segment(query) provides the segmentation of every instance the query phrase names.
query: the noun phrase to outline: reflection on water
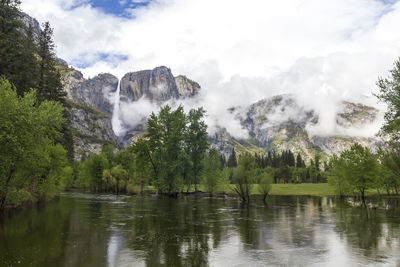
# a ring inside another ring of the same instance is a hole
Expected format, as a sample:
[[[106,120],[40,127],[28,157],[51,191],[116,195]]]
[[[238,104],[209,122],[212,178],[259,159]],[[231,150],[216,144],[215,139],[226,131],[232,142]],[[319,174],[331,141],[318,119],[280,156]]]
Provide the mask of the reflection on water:
[[[400,200],[381,200],[375,204],[377,208],[368,210],[358,207],[353,207],[350,202],[342,201],[332,198],[279,196],[268,199],[268,206],[263,205],[261,201],[254,201],[249,205],[243,205],[235,199],[166,199],[70,193],[64,193],[58,200],[41,206],[6,212],[0,215],[0,266],[186,266],[257,266],[280,265],[323,266],[388,265],[393,266],[400,265]]]

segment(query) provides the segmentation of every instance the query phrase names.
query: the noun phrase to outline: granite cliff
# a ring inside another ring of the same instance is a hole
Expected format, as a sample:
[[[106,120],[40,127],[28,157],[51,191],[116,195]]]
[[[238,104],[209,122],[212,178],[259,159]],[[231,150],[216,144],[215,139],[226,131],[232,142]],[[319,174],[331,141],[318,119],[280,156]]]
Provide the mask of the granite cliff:
[[[67,93],[70,118],[74,137],[75,159],[80,160],[84,156],[99,152],[104,144],[112,144],[118,147],[118,140],[113,130],[111,121],[113,110],[113,103],[111,100],[113,95],[117,89],[118,79],[114,76],[110,74],[100,74],[91,79],[85,79],[79,71],[72,69],[66,69],[63,77],[64,87]]]
[[[303,106],[298,103],[294,95],[279,95],[267,99],[261,100],[249,107],[235,108],[230,110],[240,122],[243,128],[247,130],[249,137],[244,139],[234,139],[225,129],[221,129],[211,136],[211,143],[221,151],[227,155],[233,147],[240,152],[280,151],[289,149],[293,152],[302,154],[305,159],[311,159],[317,152],[327,157],[349,148],[352,144],[356,142],[360,143],[374,151],[378,148],[381,143],[376,137],[367,137],[357,134],[365,128],[375,123],[379,120],[379,111],[372,107],[345,101],[338,103],[335,125],[337,132],[321,133],[313,133],[313,127],[318,126],[320,118],[313,110]]]
[[[352,129],[360,129],[376,122],[379,116],[379,111],[372,107],[345,101],[338,103],[335,126],[343,130],[335,134],[312,134],[309,129],[319,124],[319,116],[313,110],[299,104],[294,95],[280,95],[258,101],[247,107],[235,107],[225,111],[232,113],[248,133],[248,138],[234,138],[224,127],[219,127],[209,138],[211,145],[227,156],[234,147],[239,153],[247,152],[260,153],[272,150],[280,151],[289,149],[296,153],[301,153],[305,159],[311,159],[316,152],[326,157],[350,147],[355,141],[376,150],[381,141],[374,137],[366,137],[349,134]],[[72,70],[65,74],[65,88],[71,101],[80,104],[73,107],[72,112],[73,127],[76,131],[76,150],[81,154],[87,154],[100,150],[102,143],[112,143],[126,146],[138,135],[144,134],[146,118],[142,117],[135,127],[123,126],[128,127],[122,136],[116,137],[111,128],[111,120],[113,113],[113,96],[117,89],[118,79],[110,74],[101,74],[89,80],[84,79],[80,71]],[[121,78],[120,97],[121,103],[134,103],[144,98],[158,106],[169,100],[190,98],[196,95],[201,89],[200,85],[184,76],[174,76],[168,67],[158,67],[154,69],[128,73]],[[95,110],[95,112],[87,112],[88,108]]]

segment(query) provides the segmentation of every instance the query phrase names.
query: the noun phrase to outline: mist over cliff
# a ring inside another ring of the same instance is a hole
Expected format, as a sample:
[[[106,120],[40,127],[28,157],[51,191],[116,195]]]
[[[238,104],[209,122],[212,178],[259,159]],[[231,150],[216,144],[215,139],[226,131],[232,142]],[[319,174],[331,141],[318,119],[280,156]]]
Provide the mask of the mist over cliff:
[[[251,105],[230,106],[217,114],[208,111],[206,121],[209,127],[209,142],[222,153],[228,155],[234,147],[239,152],[263,153],[274,150],[279,151],[289,149],[308,158],[313,157],[315,153],[322,153],[328,156],[346,149],[356,141],[375,150],[381,143],[375,136],[380,127],[382,119],[382,113],[376,108],[362,104],[343,101],[336,103],[336,112],[328,128],[323,113],[303,104],[295,94],[283,94],[259,100]],[[104,123],[82,127],[83,121],[87,122],[91,120],[74,112],[75,127],[86,136],[92,135],[99,141],[117,144],[121,147],[129,145],[135,137],[144,133],[148,116],[153,112],[157,112],[161,106],[168,104],[174,107],[181,105],[187,110],[201,106],[207,107],[218,105],[225,108],[227,103],[214,103],[211,98],[204,93],[201,85],[184,76],[174,76],[169,68],[162,66],[149,70],[127,73],[118,82],[118,78],[110,74],[100,74],[90,79],[85,79],[79,71],[71,69],[65,73],[64,80],[65,88],[71,101],[93,109],[103,114]],[[115,134],[112,130],[112,121],[113,117],[120,122],[121,128]],[[119,88],[119,96],[118,119],[114,113],[116,94]],[[104,135],[92,134],[86,128],[99,129]],[[92,153],[81,143],[79,148],[83,154]],[[100,149],[100,143],[86,147]],[[92,138],[88,138],[86,143],[90,143]]]

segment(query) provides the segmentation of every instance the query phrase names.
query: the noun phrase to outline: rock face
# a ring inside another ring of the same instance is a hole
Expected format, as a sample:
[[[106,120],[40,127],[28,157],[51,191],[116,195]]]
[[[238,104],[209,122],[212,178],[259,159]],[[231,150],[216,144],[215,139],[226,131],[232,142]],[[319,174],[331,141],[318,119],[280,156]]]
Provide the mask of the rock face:
[[[41,28],[39,22],[34,18],[23,12],[21,12],[20,15],[21,19],[23,23],[27,28],[31,27],[32,29],[34,39],[37,40],[41,32]]]
[[[186,98],[194,96],[200,89],[200,85],[184,76],[180,76],[174,77],[170,69],[163,66],[161,66],[154,69],[128,73],[121,79],[121,88],[120,97],[121,101],[136,101],[142,98],[144,98],[153,102],[160,103],[172,99]]]
[[[293,95],[281,95],[259,101],[249,107],[238,107],[225,111],[232,113],[248,133],[249,137],[245,139],[235,139],[226,129],[221,127],[209,137],[209,142],[222,153],[228,156],[233,148],[239,153],[247,152],[256,153],[262,153],[273,150],[280,151],[289,149],[293,152],[302,154],[303,158],[310,159],[317,153],[321,153],[327,157],[350,147],[355,141],[374,150],[381,144],[377,139],[344,134],[351,131],[344,131],[340,134],[326,135],[310,134],[310,128],[318,126],[320,117],[314,111],[299,104]],[[112,129],[111,122],[113,111],[113,97],[118,85],[118,79],[110,74],[101,74],[87,81],[79,71],[68,69],[64,77],[66,90],[70,99],[72,107],[70,111],[76,138],[75,147],[78,157],[99,151],[104,143],[119,143],[124,146],[129,145],[134,138],[144,134],[146,117],[139,118],[135,127],[127,128],[124,136],[116,137]],[[155,69],[129,73],[124,76],[121,81],[120,96],[121,103],[133,103],[143,98],[155,105],[160,105],[170,100],[190,98],[196,95],[200,89],[200,85],[184,76],[173,76],[170,69],[162,66]],[[336,127],[346,130],[363,127],[376,121],[379,114],[378,110],[364,105],[341,101],[338,105],[338,111],[336,115]]]
[[[322,155],[329,156],[347,149],[356,142],[368,147],[374,151],[380,146],[379,140],[375,138],[371,138],[355,136],[344,134],[347,130],[355,128],[361,129],[377,120],[379,112],[374,108],[360,104],[356,104],[348,102],[341,102],[339,105],[339,111],[336,116],[336,121],[337,127],[343,129],[342,134],[324,135],[310,135],[309,128],[318,125],[319,118],[314,111],[305,108],[298,104],[293,96],[289,95],[281,95],[259,101],[248,108],[234,109],[230,111],[234,113],[236,118],[241,122],[243,128],[247,130],[249,134],[249,138],[244,140],[238,140],[232,137],[223,129],[214,134],[210,141],[214,147],[225,154],[229,154],[233,147],[239,152],[248,152],[271,151],[271,150],[280,151],[289,149],[293,152],[302,154],[303,158],[308,159],[312,158],[315,153],[322,153]]]
[[[76,160],[80,161],[83,157],[91,154],[100,152],[104,144],[112,144],[118,148],[117,139],[112,128],[110,116],[98,110],[83,104],[68,100],[71,125],[73,129],[75,156]]]
[[[114,76],[107,73],[98,75],[91,79],[85,80],[83,76],[79,71],[74,70],[65,74],[65,80],[64,87],[67,92],[69,98],[74,101],[97,109],[101,111],[110,116],[112,116],[113,110],[113,102],[112,104],[113,95],[117,89],[118,83],[118,79]]]
[[[110,74],[100,74],[93,78],[86,80],[80,72],[73,69],[65,73],[63,80],[68,99],[70,117],[74,136],[75,159],[80,160],[84,156],[99,152],[104,144],[113,144],[118,148],[118,140],[113,130],[111,121],[113,110],[112,96],[117,88],[118,83],[118,79],[114,76]]]
[[[378,115],[378,111],[374,108],[370,107],[360,104],[351,103],[346,101],[340,102],[340,111],[337,115],[336,120],[338,125],[345,127],[361,127],[366,124],[373,123],[376,119]]]
[[[177,89],[178,89],[179,95],[185,98],[191,97],[198,93],[198,92],[200,89],[200,85],[196,82],[193,81],[189,79],[186,76],[180,75],[176,77],[175,76],[175,81]]]
[[[121,101],[136,101],[143,97],[149,100],[157,102],[162,102],[168,100],[172,98],[179,98],[179,92],[177,87],[173,76],[170,69],[162,66],[163,67],[158,67],[152,70],[147,70],[130,73],[126,74],[121,80],[121,88],[120,95]]]

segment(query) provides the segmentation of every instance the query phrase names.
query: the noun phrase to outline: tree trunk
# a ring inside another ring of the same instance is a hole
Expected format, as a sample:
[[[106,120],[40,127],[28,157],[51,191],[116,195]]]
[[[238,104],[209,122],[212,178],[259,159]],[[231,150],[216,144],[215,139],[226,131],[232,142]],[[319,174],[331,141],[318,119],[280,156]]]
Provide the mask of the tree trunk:
[[[195,187],[195,191],[198,191],[197,180],[197,174],[194,174],[194,181]]]
[[[363,190],[365,189],[361,190],[361,198],[364,206],[366,207],[365,196],[365,190]]]
[[[269,193],[264,193],[263,196],[263,201],[266,205],[266,198],[268,194]]]
[[[5,188],[4,196],[1,198],[0,203],[0,209],[3,209],[5,205],[6,198],[8,191],[8,187],[13,175],[15,171],[15,170],[13,167],[10,171],[6,181]]]
[[[143,176],[141,172],[140,179],[140,194],[143,195]]]

